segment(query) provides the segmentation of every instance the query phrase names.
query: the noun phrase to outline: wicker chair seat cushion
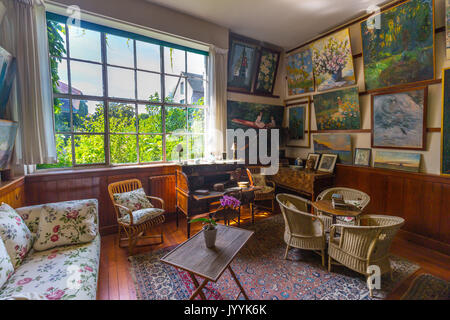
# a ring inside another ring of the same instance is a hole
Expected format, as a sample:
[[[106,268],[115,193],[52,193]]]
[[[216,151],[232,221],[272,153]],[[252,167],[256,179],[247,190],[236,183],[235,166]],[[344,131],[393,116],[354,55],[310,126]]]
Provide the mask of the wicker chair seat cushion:
[[[137,225],[141,224],[150,220],[152,220],[164,214],[164,210],[163,209],[155,208],[144,208],[146,209],[137,210],[132,212],[133,218],[133,225]],[[121,220],[120,221],[126,224],[130,224],[130,217],[128,214],[119,219]]]
[[[153,208],[153,206],[146,196],[146,194],[142,187],[135,190],[123,193],[117,193],[113,195],[115,203],[125,207],[132,211],[140,210],[142,209]],[[125,217],[129,215],[127,213],[123,208],[119,208],[121,215]]]

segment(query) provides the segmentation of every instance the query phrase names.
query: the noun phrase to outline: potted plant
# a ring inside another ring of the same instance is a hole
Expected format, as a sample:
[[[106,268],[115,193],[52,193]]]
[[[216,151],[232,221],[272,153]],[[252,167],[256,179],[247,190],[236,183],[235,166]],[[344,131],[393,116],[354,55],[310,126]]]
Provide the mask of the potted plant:
[[[202,222],[206,225],[203,227],[203,231],[205,242],[207,248],[213,248],[215,245],[217,233],[217,229],[216,228],[217,224],[215,220],[211,218],[200,218],[192,220],[188,223]]]

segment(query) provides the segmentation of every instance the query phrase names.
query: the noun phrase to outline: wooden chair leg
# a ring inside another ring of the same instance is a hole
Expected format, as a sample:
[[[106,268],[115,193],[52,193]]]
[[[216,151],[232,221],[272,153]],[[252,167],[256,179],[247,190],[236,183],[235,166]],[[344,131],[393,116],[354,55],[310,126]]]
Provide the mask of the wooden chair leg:
[[[329,255],[328,260],[328,272],[331,272],[331,258]]]
[[[288,254],[290,247],[289,243],[286,248],[284,259],[287,260]]]
[[[274,212],[274,208],[275,204],[274,201],[276,200],[272,199],[272,215]]]
[[[325,253],[324,249],[321,250],[322,262],[322,266],[325,267]]]

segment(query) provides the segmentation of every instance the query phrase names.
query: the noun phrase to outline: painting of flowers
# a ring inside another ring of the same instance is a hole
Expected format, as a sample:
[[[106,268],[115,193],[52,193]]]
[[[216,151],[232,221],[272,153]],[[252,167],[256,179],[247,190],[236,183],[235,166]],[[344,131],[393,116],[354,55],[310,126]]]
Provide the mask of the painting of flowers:
[[[377,151],[374,162],[374,166],[378,168],[382,168],[387,169],[404,171],[411,172],[419,172],[420,168],[421,154],[419,153],[392,152],[387,151]]]
[[[361,128],[361,120],[358,87],[353,88],[335,91],[317,95],[314,96],[314,105],[318,130],[356,130]]]
[[[433,0],[410,0],[361,23],[364,69],[366,90],[373,90],[435,79],[434,38],[434,7]]]
[[[306,109],[306,105],[302,106],[296,106],[289,108],[289,136],[290,140],[303,140],[305,136],[305,129]]]
[[[266,94],[272,94],[274,87],[280,54],[277,52],[264,48],[261,51],[261,56],[256,79],[255,84],[254,92]]]
[[[448,68],[443,70],[443,92],[442,115],[441,135],[442,143],[442,158],[441,173],[446,175],[450,175],[450,69]]]
[[[288,56],[287,61],[286,67],[287,79],[288,95],[296,95],[314,91],[314,77],[313,72],[312,55],[310,47],[292,55]]]
[[[344,29],[329,36],[316,41],[312,46],[313,61],[315,81],[316,88],[319,92],[335,88],[347,86],[355,84],[356,82],[354,70],[349,31],[348,29]]]
[[[399,90],[372,95],[372,147],[420,150],[425,150],[426,144],[426,123],[428,87],[422,87],[420,88]]]
[[[314,141],[314,149],[315,153],[324,154],[334,154],[338,155],[339,163],[348,164],[352,164],[352,157],[351,136],[343,134],[323,134],[321,135],[314,135],[313,139]]]
[[[232,39],[228,65],[228,88],[245,92],[250,92],[252,87],[255,71],[257,47],[258,46],[237,40]]]

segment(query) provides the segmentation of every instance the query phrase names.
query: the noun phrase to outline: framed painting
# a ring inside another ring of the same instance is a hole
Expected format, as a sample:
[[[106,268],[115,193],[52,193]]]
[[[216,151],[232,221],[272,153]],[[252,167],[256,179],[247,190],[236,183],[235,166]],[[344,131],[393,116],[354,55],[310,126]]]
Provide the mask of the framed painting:
[[[314,106],[318,131],[319,130],[356,130],[361,128],[361,120],[358,87],[341,90],[320,94],[314,96]]]
[[[354,165],[359,166],[363,166],[368,167],[370,166],[371,156],[371,151],[373,150],[366,148],[356,148],[355,150],[354,161]]]
[[[0,170],[7,169],[9,165],[9,162],[11,158],[15,140],[17,132],[18,125],[16,122],[4,120],[0,120]]]
[[[393,152],[389,151],[377,151],[374,162],[374,166],[377,168],[405,171],[419,173],[420,169],[421,154],[419,153]]]
[[[251,92],[255,75],[256,61],[258,46],[240,39],[236,37],[230,36],[230,51],[228,65],[228,88],[236,91],[247,92]]]
[[[446,21],[445,25],[446,29],[446,55],[447,59],[450,59],[450,0],[445,0],[445,5],[446,17],[445,19]]]
[[[262,48],[259,61],[256,75],[257,74],[254,87],[254,92],[257,93],[269,95],[272,95],[273,93],[275,83],[278,69],[280,54],[279,52],[266,48]]]
[[[320,161],[321,154],[311,153],[309,153],[307,159],[308,162],[311,159],[313,159],[315,163],[314,168],[314,170],[317,170],[319,165]]]
[[[318,135],[314,135],[313,139],[314,141],[314,152],[321,154],[336,154],[340,162],[344,164],[352,164],[353,159],[352,155],[351,136],[343,134],[322,134]]]
[[[372,95],[372,148],[400,149],[415,150],[426,150],[426,138],[428,87],[421,87],[417,88],[411,88],[379,93]]]
[[[361,23],[361,28],[363,55],[365,83],[367,92],[412,83],[418,83],[435,79],[435,51],[434,0],[409,0],[366,20]]]
[[[284,116],[284,106],[280,106],[254,103],[242,102],[228,100],[227,105],[227,129],[242,129],[246,130],[251,128],[256,129],[278,129],[282,127]]]
[[[443,75],[442,77],[443,81],[442,85],[443,89],[442,97],[442,109],[441,140],[441,173],[444,175],[450,175],[450,68],[448,68],[443,70]]]
[[[287,57],[286,66],[287,81],[288,95],[290,96],[297,95],[314,91],[314,79],[312,57],[311,49],[309,47],[299,52],[292,54]]]
[[[331,173],[334,172],[335,166],[337,161],[337,157],[339,157],[335,154],[323,154],[319,165],[317,170],[323,172],[327,172]]]
[[[356,83],[351,45],[349,31],[349,29],[344,29],[333,34],[327,37],[325,37],[313,43],[311,47],[312,49],[314,71],[315,83],[316,87],[319,92],[341,87],[353,85]]]
[[[16,61],[14,57],[4,49],[0,46],[0,119],[5,118],[6,106],[9,100],[10,92],[12,87],[16,72]]]
[[[286,106],[287,114],[289,126],[288,131],[288,135],[289,139],[287,147],[296,148],[310,148],[311,142],[310,126],[311,124],[311,116],[310,99],[309,96],[307,101],[297,103]]]

